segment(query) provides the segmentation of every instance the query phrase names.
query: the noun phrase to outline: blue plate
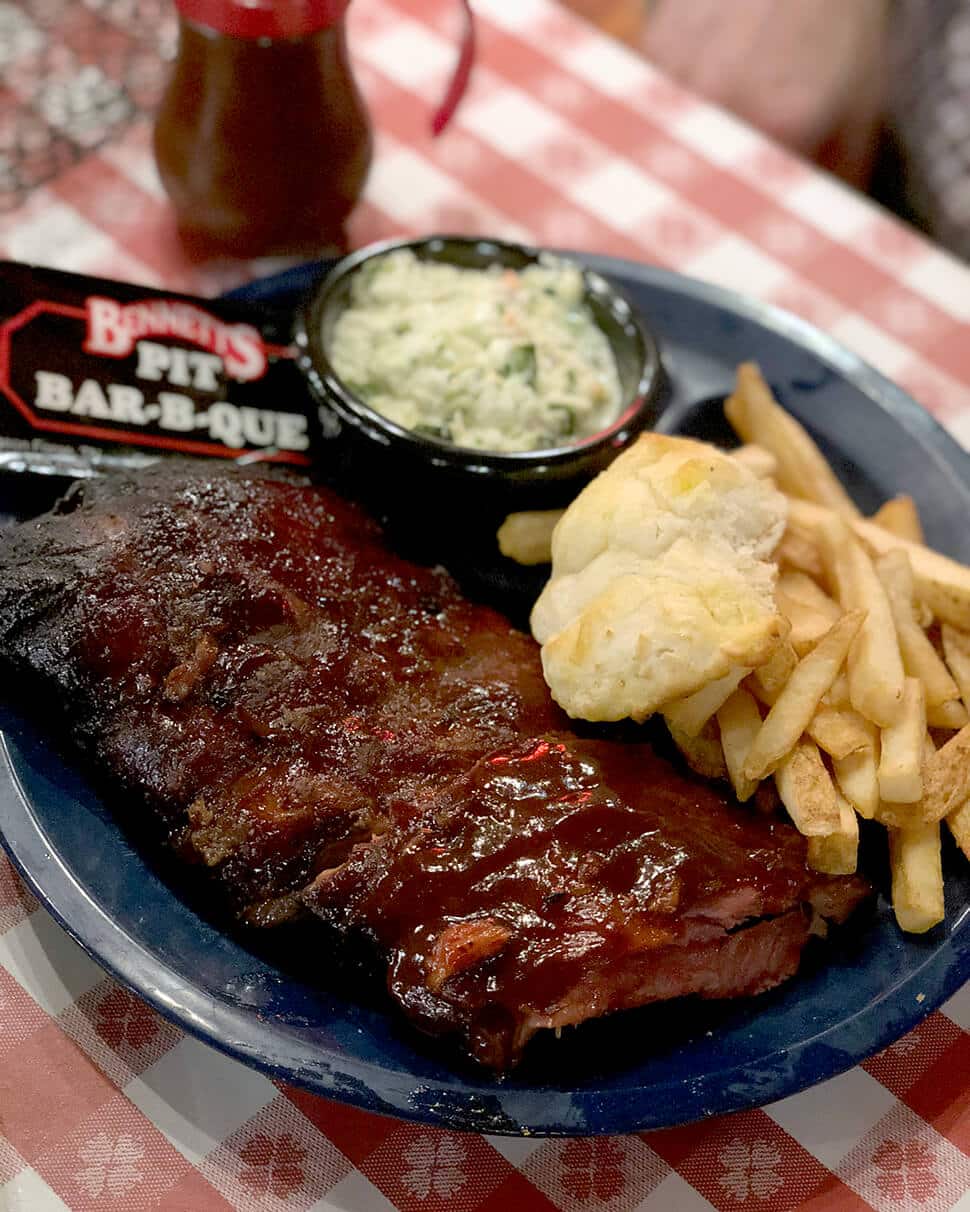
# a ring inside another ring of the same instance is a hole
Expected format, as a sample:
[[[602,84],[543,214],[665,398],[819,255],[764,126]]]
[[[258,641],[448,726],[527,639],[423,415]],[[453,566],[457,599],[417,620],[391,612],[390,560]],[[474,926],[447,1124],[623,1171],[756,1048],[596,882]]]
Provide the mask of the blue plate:
[[[970,973],[970,870],[946,840],[947,910],[945,923],[921,938],[900,934],[882,895],[872,910],[808,952],[797,979],[757,999],[724,1003],[682,1002],[629,1013],[535,1042],[523,1066],[508,1080],[496,1082],[445,1045],[421,1038],[385,1001],[374,981],[335,963],[325,934],[312,924],[265,935],[242,931],[214,914],[202,887],[173,861],[123,833],[81,768],[16,711],[14,694],[0,714],[4,735],[0,776],[0,822],[10,855],[41,901],[95,959],[186,1031],[278,1078],[363,1108],[451,1128],[504,1134],[575,1135],[654,1129],[770,1102],[845,1070],[902,1035],[957,989]],[[674,392],[661,427],[717,439],[723,433],[720,406],[739,360],[757,359],[785,404],[811,428],[865,510],[901,490],[917,498],[931,544],[970,563],[970,460],[924,411],[876,372],[799,319],[730,293],[661,271],[603,258],[588,258],[595,268],[619,281],[642,310],[661,341]],[[325,269],[310,265],[248,287],[236,296],[286,309],[300,298]],[[882,887],[887,869],[884,841],[876,828],[864,837],[864,866]],[[20,503],[11,497],[0,505],[14,512]]]

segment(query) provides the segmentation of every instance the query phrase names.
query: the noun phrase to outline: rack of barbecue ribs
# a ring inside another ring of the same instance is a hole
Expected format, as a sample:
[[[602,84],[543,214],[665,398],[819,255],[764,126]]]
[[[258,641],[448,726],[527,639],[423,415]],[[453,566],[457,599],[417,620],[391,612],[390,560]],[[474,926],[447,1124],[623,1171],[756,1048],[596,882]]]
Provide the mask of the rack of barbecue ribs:
[[[805,842],[789,824],[734,804],[726,788],[685,774],[638,739],[580,739],[547,694],[536,644],[493,610],[467,600],[446,571],[411,564],[389,550],[376,523],[330,490],[252,472],[168,463],[134,476],[112,476],[76,485],[52,513],[15,527],[0,538],[0,661],[63,706],[61,726],[87,755],[122,828],[151,816],[180,855],[211,870],[214,888],[246,923],[265,927],[312,910],[341,931],[348,947],[376,947],[386,960],[389,993],[418,1026],[434,1033],[459,1033],[478,1060],[500,1071],[514,1064],[532,1033],[681,994],[728,997],[757,994],[794,974],[816,917],[843,920],[869,891],[859,877],[823,877],[807,869]]]

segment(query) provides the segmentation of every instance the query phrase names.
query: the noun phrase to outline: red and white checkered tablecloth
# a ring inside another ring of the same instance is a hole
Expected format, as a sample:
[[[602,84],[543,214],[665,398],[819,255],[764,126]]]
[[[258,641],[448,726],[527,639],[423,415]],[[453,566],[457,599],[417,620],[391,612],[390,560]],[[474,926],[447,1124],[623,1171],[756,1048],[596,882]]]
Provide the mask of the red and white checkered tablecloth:
[[[107,977],[40,909],[0,858],[0,1211],[267,1209],[627,1212],[692,1212],[696,1209],[970,1210],[970,988],[885,1052],[839,1078],[765,1108],[680,1129],[616,1138],[547,1141],[472,1137],[384,1119],[281,1086],[184,1036]],[[431,142],[427,117],[454,61],[455,14],[452,0],[355,0],[350,24],[355,61],[380,133],[368,194],[352,221],[353,242],[431,230],[482,232],[651,261],[752,293],[806,316],[895,378],[970,447],[970,271],[897,221],[689,93],[545,0],[479,0],[481,56],[470,94],[445,138]],[[0,0],[0,255],[200,293],[215,293],[272,265],[191,265],[181,252],[149,152],[149,120],[173,34],[165,0]]]

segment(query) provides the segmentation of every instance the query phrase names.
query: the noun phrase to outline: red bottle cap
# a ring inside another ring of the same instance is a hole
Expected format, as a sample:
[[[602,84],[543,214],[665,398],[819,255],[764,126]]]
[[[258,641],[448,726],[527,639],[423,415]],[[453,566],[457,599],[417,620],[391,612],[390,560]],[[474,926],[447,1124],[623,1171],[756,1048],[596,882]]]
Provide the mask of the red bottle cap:
[[[306,36],[335,25],[344,17],[351,0],[175,0],[177,11],[187,20],[229,36],[247,39],[292,39]]]

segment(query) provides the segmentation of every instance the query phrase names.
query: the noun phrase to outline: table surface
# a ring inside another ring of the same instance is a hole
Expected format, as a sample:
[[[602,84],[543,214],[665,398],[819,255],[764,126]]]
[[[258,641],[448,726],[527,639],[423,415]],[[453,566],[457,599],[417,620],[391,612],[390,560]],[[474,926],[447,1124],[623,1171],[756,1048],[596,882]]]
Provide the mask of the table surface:
[[[275,1084],[180,1033],[105,975],[44,913],[0,857],[0,1211],[45,1212],[49,1209],[414,1209],[692,1212],[698,1208],[970,1210],[970,987],[881,1055],[814,1089],[756,1110],[685,1128],[625,1137],[543,1141],[469,1137],[373,1116]],[[728,116],[708,106],[547,0],[479,0],[481,55],[470,93],[445,138],[432,142],[427,119],[454,62],[455,15],[452,0],[357,0],[350,15],[353,58],[380,132],[374,169],[350,230],[355,245],[388,235],[443,230],[491,234],[645,260],[752,293],[814,321],[903,385],[966,445],[970,443],[970,271],[900,223]],[[166,0],[23,0],[0,6],[0,255],[208,295],[280,266],[272,263],[193,266],[181,252],[151,159],[149,119],[173,44]]]

